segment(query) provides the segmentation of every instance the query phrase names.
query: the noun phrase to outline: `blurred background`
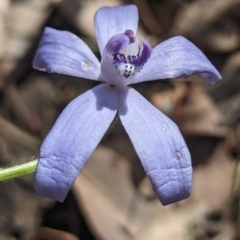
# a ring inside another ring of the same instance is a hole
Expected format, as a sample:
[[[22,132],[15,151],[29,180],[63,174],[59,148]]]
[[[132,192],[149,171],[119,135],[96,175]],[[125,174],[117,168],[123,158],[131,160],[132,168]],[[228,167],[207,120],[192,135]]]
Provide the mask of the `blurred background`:
[[[186,200],[163,207],[156,197],[127,135],[119,120],[109,130],[99,146],[95,151],[79,176],[64,203],[58,203],[41,197],[36,194],[33,184],[33,175],[0,184],[0,239],[7,240],[56,240],[208,240],[240,240],[240,169],[239,165],[240,141],[240,0],[82,0],[0,0],[0,168],[37,158],[40,144],[65,106],[77,96],[98,84],[97,82],[62,75],[41,73],[32,69],[31,63],[44,27],[49,26],[61,30],[67,30],[77,35],[87,43],[96,55],[100,57],[94,34],[93,18],[96,10],[102,6],[114,6],[133,3],[138,6],[140,14],[138,36],[142,36],[153,46],[172,36],[183,35],[199,47],[222,74],[224,80],[216,86],[209,88],[198,74],[185,79],[146,82],[132,86],[148,100],[177,123],[186,141],[191,153],[194,170],[192,195]]]

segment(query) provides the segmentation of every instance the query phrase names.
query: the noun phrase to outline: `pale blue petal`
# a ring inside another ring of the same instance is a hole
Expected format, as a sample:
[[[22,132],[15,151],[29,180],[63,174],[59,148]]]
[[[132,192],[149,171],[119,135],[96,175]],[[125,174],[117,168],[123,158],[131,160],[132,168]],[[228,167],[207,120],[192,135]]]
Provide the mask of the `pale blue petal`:
[[[119,112],[121,121],[127,132],[132,142],[144,168],[146,173],[149,178],[158,197],[163,205],[166,205],[186,198],[191,194],[192,176],[191,158],[188,149],[182,136],[176,124],[167,117],[152,105],[137,92],[133,89],[122,89],[118,91],[119,97]]]
[[[209,85],[213,85],[222,79],[219,73],[202,52],[192,43],[183,37],[178,36],[169,39],[165,41],[153,48],[152,55],[143,67],[143,69],[136,75],[135,79],[135,83],[160,79],[173,78],[186,78],[193,74],[198,73],[202,76]]]
[[[59,201],[63,201],[80,171],[100,141],[116,114],[118,103],[116,89],[109,87],[105,84],[101,84],[81,95],[75,99],[67,106],[59,117],[41,146],[40,153],[35,180],[35,186],[38,193],[42,196],[50,198]]]
[[[136,6],[134,5],[125,5],[127,6],[111,7],[104,7],[99,9],[96,13],[94,20],[95,29],[96,37],[100,51],[101,55],[103,51],[105,46],[110,38],[115,35],[124,33],[125,31],[129,29],[136,33],[137,29],[139,16],[138,15],[138,10]]]
[[[100,64],[97,58],[86,44],[79,38],[73,34],[69,32],[65,31],[60,31],[50,28],[45,28],[44,32],[34,59],[33,64],[33,68],[51,73],[57,73],[62,74],[94,80],[97,80],[100,74]]]

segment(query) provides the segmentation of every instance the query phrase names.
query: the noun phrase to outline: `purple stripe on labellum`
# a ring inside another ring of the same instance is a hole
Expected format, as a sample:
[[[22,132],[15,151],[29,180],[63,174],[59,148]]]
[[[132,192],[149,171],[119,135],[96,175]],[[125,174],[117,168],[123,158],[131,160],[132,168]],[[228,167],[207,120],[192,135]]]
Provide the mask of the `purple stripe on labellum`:
[[[135,35],[133,31],[128,29],[122,34],[116,35],[111,38],[108,42],[104,50],[103,61],[112,59],[113,68],[115,68],[115,74],[119,76],[119,80],[122,81],[122,85],[126,85],[125,84],[124,78],[129,78],[141,70],[149,58],[151,54],[152,50],[151,46],[142,38],[142,45],[140,51],[138,46],[138,42]],[[103,74],[108,71],[103,71],[106,69],[102,69]],[[128,84],[132,82],[132,79],[130,79]],[[109,83],[112,80],[107,79]],[[117,84],[121,86],[121,83]],[[107,78],[109,76],[104,76]],[[111,68],[111,65],[108,67]]]
[[[131,30],[126,30],[124,34],[128,36],[130,40],[130,44],[124,49],[123,49],[118,53],[114,55],[113,54],[114,60],[113,64],[114,63],[120,74],[127,78],[133,75],[137,72],[141,72],[140,71],[149,58],[152,50],[149,44],[143,39],[142,40],[142,44],[141,49],[139,52],[138,45],[136,38],[134,34]]]
[[[151,55],[152,49],[150,45],[142,38],[141,41],[142,39],[142,44],[140,53],[137,58],[134,59],[133,64],[139,68],[141,68],[137,71],[141,71],[140,70],[150,57]]]
[[[141,72],[140,71],[149,58],[152,50],[149,44],[143,39],[142,40],[142,46],[140,52],[137,53],[137,55],[128,55],[125,53],[118,53],[113,55],[113,63],[118,70],[119,70],[119,74],[120,74],[127,78],[133,75],[137,72]],[[127,47],[133,47],[129,45],[128,45]]]
[[[123,34],[118,34],[120,35],[116,35],[111,38],[110,39],[105,47],[104,51],[104,55],[107,60],[108,56],[108,55],[112,55],[112,56],[117,53],[123,48],[127,46],[130,42],[130,38]]]

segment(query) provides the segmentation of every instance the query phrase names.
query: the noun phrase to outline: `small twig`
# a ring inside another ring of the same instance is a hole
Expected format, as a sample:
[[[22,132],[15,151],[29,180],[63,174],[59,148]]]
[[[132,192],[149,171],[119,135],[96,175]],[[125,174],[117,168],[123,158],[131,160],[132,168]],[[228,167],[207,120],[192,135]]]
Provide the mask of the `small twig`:
[[[28,127],[31,131],[35,133],[38,132],[41,126],[41,122],[38,116],[31,111],[21,96],[15,84],[10,83],[5,85],[5,87],[4,91],[5,97],[10,105],[12,110],[14,111],[16,117]]]
[[[234,196],[236,188],[237,179],[238,175],[238,169],[240,161],[239,157],[237,157],[234,170],[232,178],[232,182],[231,191],[232,197]]]
[[[231,191],[233,206],[235,212],[236,209],[236,224],[237,234],[240,239],[240,201],[238,191],[239,186],[238,181],[238,175],[240,160],[240,156],[238,156],[236,160],[236,162],[233,174],[232,181],[232,187]],[[237,194],[237,196],[234,195]]]
[[[134,2],[138,7],[141,19],[142,20],[144,24],[150,32],[158,36],[161,36],[163,32],[162,28],[160,24],[156,18],[151,10],[147,1],[145,0],[134,0]]]

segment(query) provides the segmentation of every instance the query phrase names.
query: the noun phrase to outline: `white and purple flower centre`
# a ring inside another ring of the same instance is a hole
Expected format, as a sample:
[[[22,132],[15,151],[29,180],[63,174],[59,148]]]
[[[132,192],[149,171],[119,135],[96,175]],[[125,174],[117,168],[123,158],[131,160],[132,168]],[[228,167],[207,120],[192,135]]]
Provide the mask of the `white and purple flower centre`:
[[[114,36],[110,38],[104,49],[101,64],[101,68],[102,74],[107,82],[112,85],[117,86],[125,86],[134,82],[134,75],[140,72],[144,65],[150,57],[152,50],[151,46],[142,38],[142,45],[139,50],[137,38],[132,30],[126,30],[123,34],[119,34]]]

